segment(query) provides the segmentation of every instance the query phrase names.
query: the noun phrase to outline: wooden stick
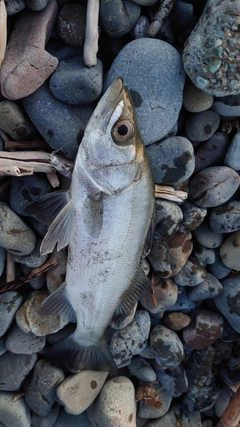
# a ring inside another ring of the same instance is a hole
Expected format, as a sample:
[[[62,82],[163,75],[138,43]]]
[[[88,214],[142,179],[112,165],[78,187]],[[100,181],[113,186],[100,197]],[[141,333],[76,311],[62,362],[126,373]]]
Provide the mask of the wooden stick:
[[[36,149],[43,148],[50,149],[49,145],[43,140],[24,141],[15,141],[7,140],[4,145],[6,150],[11,149],[15,149],[13,150],[20,149]]]
[[[39,276],[58,264],[58,259],[57,257],[53,257],[47,261],[42,265],[41,266],[34,269],[26,275],[21,276],[14,280],[9,282],[4,286],[3,285],[0,289],[0,294],[18,289],[20,287],[24,284],[38,276]]]
[[[237,426],[240,421],[240,387],[230,401],[228,405],[224,411],[216,427],[237,427]]]
[[[7,251],[6,264],[6,279],[7,283],[15,280],[15,262],[13,256],[11,252]]]
[[[4,0],[0,0],[0,69],[4,60],[6,48],[7,40],[7,13],[5,4]]]
[[[187,199],[187,193],[179,190],[175,190],[173,187],[169,186],[162,186],[155,184],[155,197],[158,198],[162,198],[167,199],[172,201],[181,202],[186,199]]]
[[[158,32],[161,28],[162,25],[164,21],[168,16],[175,2],[175,0],[163,0],[156,14],[155,14],[153,22],[150,25],[147,31],[149,37],[155,37]]]
[[[87,67],[91,67],[97,64],[98,40],[99,35],[98,34],[99,7],[99,0],[88,0],[87,4],[86,21],[86,32],[85,36],[84,49],[83,53],[84,61]]]

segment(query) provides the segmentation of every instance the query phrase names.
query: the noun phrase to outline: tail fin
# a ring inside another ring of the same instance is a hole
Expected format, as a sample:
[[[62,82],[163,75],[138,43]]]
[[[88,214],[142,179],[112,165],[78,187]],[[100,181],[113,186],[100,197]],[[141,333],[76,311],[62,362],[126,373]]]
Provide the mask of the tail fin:
[[[109,348],[106,341],[97,346],[87,346],[81,345],[76,342],[72,336],[71,336],[61,342],[54,345],[47,352],[46,356],[52,363],[57,365],[63,367],[63,365],[70,371],[74,373],[78,372],[84,369],[94,370],[99,371],[107,371],[117,375],[117,367],[110,352]]]

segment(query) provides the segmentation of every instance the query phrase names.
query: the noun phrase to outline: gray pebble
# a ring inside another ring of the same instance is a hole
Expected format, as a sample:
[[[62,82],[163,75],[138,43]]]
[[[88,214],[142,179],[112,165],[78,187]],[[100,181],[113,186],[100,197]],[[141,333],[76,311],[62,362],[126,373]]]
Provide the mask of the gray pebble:
[[[187,180],[193,173],[195,165],[194,153],[192,144],[188,139],[180,136],[174,136],[164,140],[159,143],[151,144],[147,149],[147,151],[152,169],[155,183],[165,185],[173,185]]]
[[[69,414],[63,409],[65,408],[60,408],[59,414],[55,423],[54,422],[54,427],[93,427],[92,423],[88,420],[88,418],[86,414],[74,415]]]
[[[240,95],[238,94],[236,95],[232,95],[221,97],[216,97],[213,104],[212,109],[214,111],[220,116],[222,120],[231,120],[235,118],[240,116]]]
[[[23,255],[27,255],[33,251],[35,246],[36,240],[35,234],[33,232],[13,210],[4,202],[0,202],[0,246],[8,250],[13,254]]]
[[[15,323],[10,329],[7,334],[5,343],[7,350],[8,350],[15,354],[33,354],[38,352],[43,349],[46,343],[46,337],[38,337],[31,333],[26,333],[21,330]]]
[[[5,337],[0,337],[0,356],[6,352],[7,350],[6,346],[5,345]]]
[[[30,411],[24,399],[23,398],[13,401],[16,393],[6,392],[0,392],[0,425],[3,427],[31,427],[31,418]]]
[[[215,276],[218,280],[225,278],[231,271],[231,269],[225,266],[222,261],[220,257],[218,257],[218,259],[213,263],[209,265],[208,266],[208,271]]]
[[[229,268],[235,270],[240,270],[240,230],[239,230],[230,234],[230,235],[224,242],[221,246],[220,249],[220,256],[223,263]]]
[[[59,405],[55,403],[52,408],[48,415],[43,417],[36,414],[37,413],[32,412],[31,421],[32,422],[31,426],[34,427],[53,427],[53,426],[55,423],[58,416],[59,410]]]
[[[174,280],[178,285],[183,286],[188,286],[192,287],[197,285],[205,280],[207,274],[206,269],[203,264],[198,261],[198,260],[192,258],[187,261],[179,273],[178,273],[174,276]]]
[[[212,107],[213,101],[213,96],[210,95],[204,92],[194,85],[192,81],[189,79],[187,79],[186,82],[184,89],[183,96],[183,105],[186,110],[192,113],[196,113],[207,110]],[[181,3],[186,5],[186,4],[180,1],[177,4]]]
[[[11,292],[7,292],[1,295],[0,296],[0,337],[3,336],[10,326],[14,319],[15,314],[22,302],[22,296],[17,292],[13,291]]]
[[[41,255],[40,252],[40,248],[42,241],[42,239],[37,239],[36,244],[34,249],[30,254],[21,256],[17,255],[14,255],[14,259],[16,263],[17,262],[23,264],[28,267],[33,268],[39,267],[40,266],[44,264],[44,263],[47,259],[48,255]]]
[[[221,282],[223,286],[223,292],[218,296],[214,300],[216,305],[218,309],[223,315],[234,329],[240,334],[240,309],[239,305],[240,283],[240,273],[239,273],[232,277],[228,277],[224,278]]]
[[[193,114],[188,117],[186,121],[186,136],[192,141],[196,141],[200,142],[205,141],[211,137],[215,133],[218,128],[220,123],[220,119],[218,115],[212,111],[208,110],[209,111],[205,111]]]
[[[193,231],[193,235],[199,243],[203,246],[211,249],[214,248],[220,247],[223,241],[224,236],[222,234],[214,232],[210,226],[209,227],[208,221],[204,220],[197,229]]]
[[[215,207],[220,205],[228,201],[236,191],[238,189],[240,182],[240,178],[236,171],[226,166],[215,166],[204,169],[200,172],[191,179],[190,178],[189,195],[189,199],[199,207]]]
[[[35,11],[39,11],[45,8],[49,0],[24,0],[27,6],[31,9]]]
[[[113,62],[108,74],[106,82],[106,87],[110,86],[115,78],[121,75],[129,89],[136,109],[136,114],[141,135],[145,145],[148,145],[158,141],[166,136],[176,123],[182,104],[182,96],[184,81],[184,75],[180,56],[176,50],[170,45],[162,40],[147,38],[137,39],[129,43],[122,49]]]
[[[190,299],[194,301],[201,301],[208,298],[214,298],[222,293],[223,289],[222,285],[221,284],[216,277],[212,275],[213,274],[207,272],[205,280],[196,286],[195,286],[189,290],[188,294]]]
[[[7,100],[0,102],[0,128],[8,134],[11,138],[15,140],[28,139],[32,136],[35,130],[34,127],[30,121],[23,113],[15,102]]]
[[[215,263],[219,255],[219,253],[218,249],[210,249],[203,246],[196,242],[194,245],[193,252],[193,257],[197,259],[199,261],[204,265],[208,264],[212,264]]]
[[[25,8],[25,4],[26,2],[22,0],[5,0],[6,8],[8,17],[9,16],[13,15],[17,13],[18,13]]]
[[[234,135],[234,136],[230,144],[224,160],[225,165],[230,167],[235,170],[238,171],[240,170],[240,131]]]
[[[138,354],[146,345],[149,334],[151,322],[150,321],[150,317],[147,311],[141,310],[137,311],[134,319],[131,323],[121,330],[114,331],[111,338],[109,347],[112,355],[117,365],[121,363],[126,359],[128,359],[134,355]]]
[[[159,240],[164,240],[166,239],[178,231],[181,222],[183,218],[182,209],[174,202],[157,199],[155,203],[156,207],[156,217],[155,222],[156,224],[155,228],[154,237]]]
[[[78,144],[81,140],[85,127],[93,112],[94,108],[93,104],[87,104],[79,106],[67,105],[56,99],[52,94],[48,87],[47,83],[44,83],[37,91],[21,100],[26,112],[40,133],[50,146],[55,150],[59,150],[64,153],[65,156],[71,159],[75,157],[78,149]]]
[[[196,229],[201,223],[205,217],[207,213],[207,209],[205,208],[201,208],[192,203],[188,200],[187,200],[181,205],[181,209],[183,213],[183,220],[180,226],[180,231],[188,230],[191,231]]]
[[[142,6],[150,6],[156,3],[158,1],[156,0],[132,0],[136,3]]]
[[[177,311],[181,311],[183,313],[188,313],[192,311],[196,308],[196,303],[190,300],[186,288],[178,286],[178,298],[176,302],[172,307],[168,308],[168,311],[173,312]]]
[[[228,405],[232,396],[232,391],[227,387],[223,387],[219,394],[214,406],[214,408],[216,416],[220,418],[224,411]]]
[[[103,70],[102,63],[98,58],[97,64],[89,68],[85,65],[83,57],[77,57],[66,60],[60,62],[59,66],[50,78],[49,87],[52,93],[56,98],[65,103],[76,105],[88,103],[95,101],[100,95],[102,91],[103,75]]]
[[[61,40],[63,40],[68,45],[81,47],[83,44],[85,39],[86,17],[86,5],[78,4],[70,3],[72,4],[65,4],[59,11],[56,23],[56,29],[57,33]]]
[[[149,421],[146,425],[146,427],[179,427],[179,423],[180,421],[182,427],[202,427],[201,416],[198,412],[198,414],[193,414],[187,411],[185,407],[184,407],[180,404],[174,404],[164,416],[158,419],[151,421]]]
[[[236,200],[232,200],[223,205],[213,209],[212,210],[209,217],[209,222],[211,229],[217,233],[228,233],[236,231],[240,229],[240,201]]]
[[[193,5],[189,3],[185,3],[184,1],[178,0],[173,6],[172,10],[170,14],[170,18],[171,26],[173,30],[177,40],[179,41],[179,36],[181,37],[182,34],[184,34],[189,31],[189,26],[191,29],[194,16],[194,9]]]
[[[162,390],[162,384],[158,381],[155,383],[145,383],[137,389],[136,395],[138,400],[137,409],[137,415],[142,418],[147,419],[152,419],[160,417],[164,415],[169,409],[172,400],[172,396],[164,390]]]
[[[43,358],[36,363],[31,380],[26,392],[25,399],[29,407],[37,414],[41,416],[47,416],[50,412],[53,405],[56,399],[56,390],[58,386],[64,379],[64,375],[63,371],[55,367],[48,362]]]
[[[132,362],[128,365],[128,369],[130,373],[130,375],[135,377],[142,381],[153,382],[151,381],[156,381],[157,377],[155,372],[150,364],[143,357],[139,356],[134,356],[131,361]]]
[[[41,275],[36,277],[32,279],[28,282],[33,289],[38,290],[36,289],[41,289],[46,283],[46,276],[45,274],[41,274]],[[25,275],[29,274],[32,270],[32,268],[27,266],[28,265],[22,264],[21,263],[21,268],[24,274]],[[22,257],[17,257],[20,258]]]
[[[144,15],[141,15],[138,19],[132,30],[132,32],[134,39],[145,37],[147,37],[147,31],[150,24],[148,17]]]
[[[8,351],[0,356],[0,375],[1,381],[0,386],[0,390],[9,391],[16,391],[20,389],[25,379],[33,368],[36,362],[37,358],[36,354],[29,355],[19,354],[14,354]]]
[[[136,23],[140,15],[141,11],[141,7],[135,2],[128,0],[110,0],[107,2],[102,2],[100,6],[100,23],[101,27],[107,35],[111,38],[116,38],[121,37],[130,32]]]
[[[223,330],[223,319],[221,315],[215,312],[208,310],[201,309],[199,310],[195,310],[192,314],[191,312],[192,321],[183,331],[182,335],[185,342],[189,347],[199,350],[203,350],[207,349],[216,341],[221,337]],[[215,350],[214,353],[215,356]]]
[[[213,136],[209,139],[198,146],[195,151],[195,168],[194,173],[197,173],[206,168],[212,166],[216,166],[223,163],[229,144],[228,136],[226,134],[219,132],[215,132]]]
[[[156,368],[157,378],[161,383],[166,391],[172,395],[174,397],[178,397],[188,390],[188,381],[185,370],[182,364],[180,364],[175,368],[171,369],[171,368],[164,369],[166,370]]]
[[[153,328],[150,334],[150,344],[153,349],[157,354],[155,359],[158,365],[162,367],[167,367],[174,368],[182,362],[184,358],[184,351],[183,346],[177,334],[173,331],[169,329],[162,325],[158,325]]]

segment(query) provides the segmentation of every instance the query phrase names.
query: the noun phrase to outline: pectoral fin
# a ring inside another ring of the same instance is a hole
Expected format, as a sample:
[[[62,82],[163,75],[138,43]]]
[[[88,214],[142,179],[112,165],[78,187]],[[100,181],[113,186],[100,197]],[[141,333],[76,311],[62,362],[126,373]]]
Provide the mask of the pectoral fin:
[[[86,197],[83,208],[82,214],[85,227],[86,231],[94,238],[98,238],[101,232],[103,220],[103,201],[102,194],[99,199],[91,199],[90,197]]]
[[[60,287],[50,294],[43,303],[41,308],[39,311],[40,314],[47,315],[54,315],[58,316],[58,315],[67,320],[70,322],[76,322],[76,315],[69,300],[68,299],[66,293],[66,286],[64,282]]]
[[[37,200],[28,204],[25,208],[26,213],[31,215],[36,218],[40,222],[49,226],[54,220],[59,213],[67,204],[70,200],[70,195],[69,191],[56,191],[47,194],[41,197]]]

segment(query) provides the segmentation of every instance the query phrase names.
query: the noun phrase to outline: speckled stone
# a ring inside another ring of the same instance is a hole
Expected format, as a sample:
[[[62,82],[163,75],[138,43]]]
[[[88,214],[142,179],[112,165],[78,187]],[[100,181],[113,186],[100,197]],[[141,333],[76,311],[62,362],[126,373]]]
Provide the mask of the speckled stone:
[[[33,368],[36,362],[37,358],[36,354],[29,355],[19,354],[14,354],[8,351],[0,356],[0,375],[1,381],[0,386],[0,390],[9,391],[16,391],[20,389],[25,379]]]
[[[86,18],[86,5],[73,3],[71,4],[67,4],[62,7],[59,12],[56,23],[56,29],[57,33],[61,40],[62,40],[67,44],[74,46],[82,46],[84,42],[85,38]]]
[[[155,381],[156,381],[157,378],[156,373],[148,361],[143,358],[144,357],[138,356],[134,356],[131,361],[132,362],[128,365],[128,369],[130,373],[130,375],[135,377],[142,381],[150,382]]]
[[[168,308],[168,311],[172,312],[176,311],[180,311],[183,313],[189,313],[193,311],[196,307],[196,303],[190,300],[189,296],[188,298],[188,293],[186,288],[178,286],[178,298],[176,302],[172,307]]]
[[[239,93],[239,82],[240,78],[239,69],[239,61],[238,61],[240,48],[239,37],[239,12],[238,3],[229,1],[218,3],[214,0],[208,0],[204,10],[194,29],[192,31],[183,51],[183,59],[184,67],[186,72],[197,87],[209,94],[216,96],[225,96]]]
[[[45,8],[49,0],[24,0],[27,6],[31,9],[37,11],[39,11]]]
[[[6,100],[0,102],[0,128],[8,134],[12,138],[15,140],[20,140],[25,138],[28,139],[33,136],[34,131],[34,127],[30,121],[15,102]]]
[[[239,273],[232,277],[227,277],[221,281],[223,287],[223,291],[221,295],[217,296],[214,300],[216,305],[218,309],[228,321],[233,328],[240,334],[240,309],[239,305],[240,291],[240,273]]]
[[[192,323],[183,330],[183,338],[187,345],[192,348],[199,350],[204,350],[208,348],[212,344],[221,336],[223,328],[223,319],[221,315],[217,313],[213,312],[209,310],[197,310],[192,315]]]
[[[170,279],[162,279],[157,276],[154,276],[154,299],[151,293],[140,299],[140,301],[142,306],[157,318],[161,318],[164,312],[174,305],[177,300],[178,296],[178,288],[176,284]]]
[[[186,132],[186,136],[192,141],[200,142],[205,141],[211,137],[215,132],[217,130],[220,123],[220,117],[214,112],[209,110],[190,115],[187,119],[185,128]]]
[[[183,216],[181,208],[174,202],[164,200],[160,199],[156,199],[155,203],[156,207],[156,213],[154,237],[159,240],[164,240],[168,238],[177,232],[181,223]]]
[[[178,273],[174,276],[174,280],[178,285],[183,286],[195,286],[202,282],[203,282],[206,277],[206,269],[203,264],[198,261],[198,260],[191,258],[185,263],[185,264],[179,273]]]
[[[212,264],[215,263],[219,256],[219,250],[217,249],[210,249],[205,247],[201,245],[197,242],[195,242],[192,255],[194,257],[204,265]]]
[[[212,273],[207,272],[206,277],[203,282],[191,288],[188,293],[190,299],[194,301],[202,301],[205,299],[210,298],[214,298],[222,293],[223,289],[222,285],[221,284],[217,278],[211,274]]]
[[[1,391],[0,396],[0,422],[3,427],[7,427],[11,426],[18,427],[31,427],[31,418],[30,411],[24,399],[19,399],[15,401],[14,400],[16,393],[6,392]]]
[[[236,231],[240,229],[240,201],[236,200],[232,200],[223,205],[220,206],[211,210],[209,218],[209,222],[211,229],[217,233],[228,233]]]
[[[9,16],[13,15],[17,13],[18,13],[25,8],[25,1],[23,0],[6,0],[5,3],[8,17]]]
[[[233,232],[223,243],[220,248],[220,256],[223,263],[229,268],[235,270],[240,270],[240,230]]]
[[[168,410],[170,406],[172,400],[172,396],[168,393],[166,391],[162,391],[162,384],[158,381],[155,383],[144,383],[137,388],[136,396],[138,401],[137,406],[137,415],[144,419],[152,419],[160,417],[164,415]]]
[[[181,330],[190,324],[191,320],[191,319],[187,314],[179,312],[171,312],[173,313],[169,313],[163,318],[162,323],[169,329],[174,330],[172,331],[177,331]]]
[[[32,333],[26,333],[21,330],[15,323],[10,329],[7,334],[5,344],[7,349],[13,353],[18,354],[31,354],[36,353],[43,349],[46,343],[46,336],[41,337],[37,337]]]
[[[170,369],[172,368],[168,368],[164,370],[155,368],[155,369],[157,373],[157,378],[161,383],[166,391],[172,395],[174,397],[178,397],[188,390],[188,381],[185,370],[182,364],[180,364],[176,368]]]
[[[21,294],[15,291],[11,291],[0,295],[0,337],[4,335],[10,326],[14,319],[15,314],[22,302],[22,298]]]
[[[14,255],[14,260],[19,263],[31,268],[35,268],[40,266],[44,264],[48,257],[48,255],[41,255],[40,252],[40,246],[42,242],[42,239],[37,239],[36,242],[34,250],[29,254],[21,256],[17,255]],[[25,271],[24,274],[26,274]]]
[[[121,37],[130,32],[136,23],[141,13],[141,7],[137,3],[139,2],[133,2],[129,0],[109,0],[106,2],[102,2],[100,5],[100,23],[101,27],[107,35],[111,38],[116,38]]]
[[[211,249],[220,247],[223,241],[224,236],[222,234],[214,232],[210,226],[207,220],[204,220],[197,229],[193,231],[193,235],[199,243],[203,246]]]
[[[207,209],[205,208],[200,208],[188,200],[187,200],[181,205],[181,209],[183,213],[183,220],[180,226],[180,231],[188,230],[191,231],[195,230],[201,223],[205,217],[207,213]]]
[[[183,96],[183,105],[186,110],[192,113],[195,113],[207,110],[212,107],[213,101],[213,96],[210,95],[204,92],[194,85],[190,79],[187,79],[186,82],[184,89]]]
[[[227,152],[229,144],[229,140],[227,135],[223,133],[219,132],[215,132],[213,136],[209,139],[198,146],[195,151],[195,166],[194,173],[197,173],[206,168],[212,166],[216,166],[220,164],[223,164],[224,158]]]
[[[31,418],[31,427],[52,427],[54,426],[57,419],[59,411],[59,404],[55,403],[47,416],[40,416],[33,412],[32,411]]]
[[[162,325],[156,325],[152,330],[150,334],[150,344],[153,349],[157,354],[157,356],[155,359],[158,365],[162,367],[167,367],[174,368],[182,362],[184,358],[184,353],[183,346],[177,334],[173,331]]]

